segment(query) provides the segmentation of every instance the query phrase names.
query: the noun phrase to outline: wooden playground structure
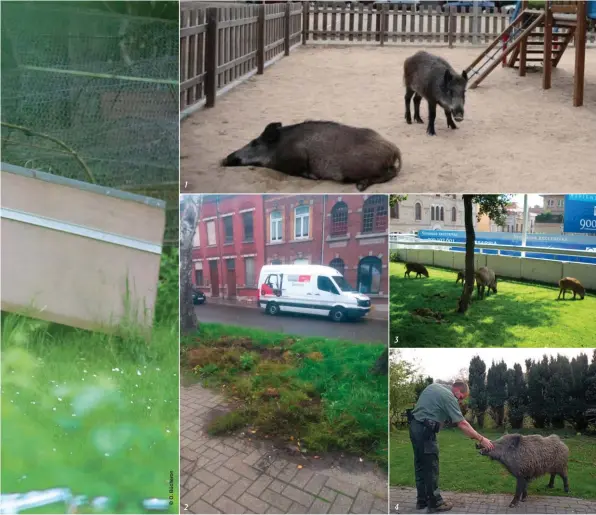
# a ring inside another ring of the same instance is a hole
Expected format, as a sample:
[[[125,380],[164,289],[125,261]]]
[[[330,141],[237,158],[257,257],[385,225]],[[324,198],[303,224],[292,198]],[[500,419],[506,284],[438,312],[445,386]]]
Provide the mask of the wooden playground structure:
[[[542,89],[551,89],[552,69],[557,66],[569,43],[574,39],[575,59],[573,106],[583,106],[586,41],[586,35],[588,24],[588,2],[583,0],[575,1],[565,1],[547,0],[543,9],[530,9],[528,0],[522,0],[519,13],[511,23],[466,70],[471,79],[469,89],[474,89],[500,64],[507,67],[518,68],[520,76],[525,76],[528,62],[542,63],[543,71]]]

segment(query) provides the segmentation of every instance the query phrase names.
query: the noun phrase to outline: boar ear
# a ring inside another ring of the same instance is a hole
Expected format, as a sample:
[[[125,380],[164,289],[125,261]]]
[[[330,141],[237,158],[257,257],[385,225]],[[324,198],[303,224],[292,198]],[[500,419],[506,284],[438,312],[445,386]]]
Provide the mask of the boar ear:
[[[462,73],[462,77],[467,83],[468,79],[468,75],[465,69]]]
[[[451,73],[448,69],[445,70],[444,78],[444,82],[447,86],[450,83],[453,77]]]
[[[282,123],[278,122],[274,122],[267,125],[261,137],[268,143],[274,143],[279,140],[280,128],[282,127]]]

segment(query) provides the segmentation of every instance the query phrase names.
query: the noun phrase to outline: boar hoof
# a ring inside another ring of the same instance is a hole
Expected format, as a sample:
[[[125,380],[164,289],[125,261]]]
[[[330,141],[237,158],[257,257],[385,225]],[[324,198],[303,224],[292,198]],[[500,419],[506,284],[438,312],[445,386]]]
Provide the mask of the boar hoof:
[[[515,508],[517,506],[518,502],[519,501],[512,501],[509,506],[509,508]]]
[[[417,116],[416,118],[415,116],[415,121],[420,124],[423,124],[424,123],[423,119],[419,116]]]
[[[362,191],[366,190],[369,186],[370,185],[368,181],[362,181],[358,183],[357,182],[356,188],[357,186],[358,191]]]
[[[412,124],[412,122],[411,115],[406,114],[405,119],[407,123],[408,124]]]
[[[434,129],[430,128],[428,129],[427,130],[427,134],[430,136],[436,136],[436,133]]]

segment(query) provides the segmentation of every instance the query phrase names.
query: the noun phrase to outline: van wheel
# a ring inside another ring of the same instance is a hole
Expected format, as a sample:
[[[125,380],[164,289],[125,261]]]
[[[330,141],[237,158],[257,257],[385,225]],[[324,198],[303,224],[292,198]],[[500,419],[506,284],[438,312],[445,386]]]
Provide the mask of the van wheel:
[[[274,316],[279,314],[280,310],[279,306],[275,303],[270,301],[267,305],[266,309],[266,313],[270,315]]]
[[[336,322],[341,322],[345,320],[346,316],[345,312],[343,308],[333,308],[330,314],[331,319]]]

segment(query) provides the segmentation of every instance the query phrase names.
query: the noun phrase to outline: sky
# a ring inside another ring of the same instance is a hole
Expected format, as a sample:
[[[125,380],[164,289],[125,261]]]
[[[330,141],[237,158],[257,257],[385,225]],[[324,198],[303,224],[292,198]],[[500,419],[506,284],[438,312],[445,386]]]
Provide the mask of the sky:
[[[538,194],[528,194],[528,203],[529,207],[533,207],[537,205],[543,207],[543,198]],[[513,202],[517,202],[519,206],[523,208],[524,198],[524,194],[517,194],[513,196]]]
[[[535,360],[541,359],[544,354],[554,357],[558,354],[565,355],[571,359],[582,353],[587,354],[591,362],[593,349],[576,349],[566,348],[562,349],[540,348],[536,349],[530,348],[514,348],[510,349],[498,348],[430,348],[426,349],[420,348],[414,349],[405,348],[399,349],[402,359],[414,364],[418,367],[420,373],[426,376],[430,376],[435,379],[450,380],[454,378],[462,368],[468,369],[470,360],[478,354],[489,368],[493,360],[498,361],[503,360],[511,369],[515,363],[519,363],[525,371],[525,360],[529,358]]]

